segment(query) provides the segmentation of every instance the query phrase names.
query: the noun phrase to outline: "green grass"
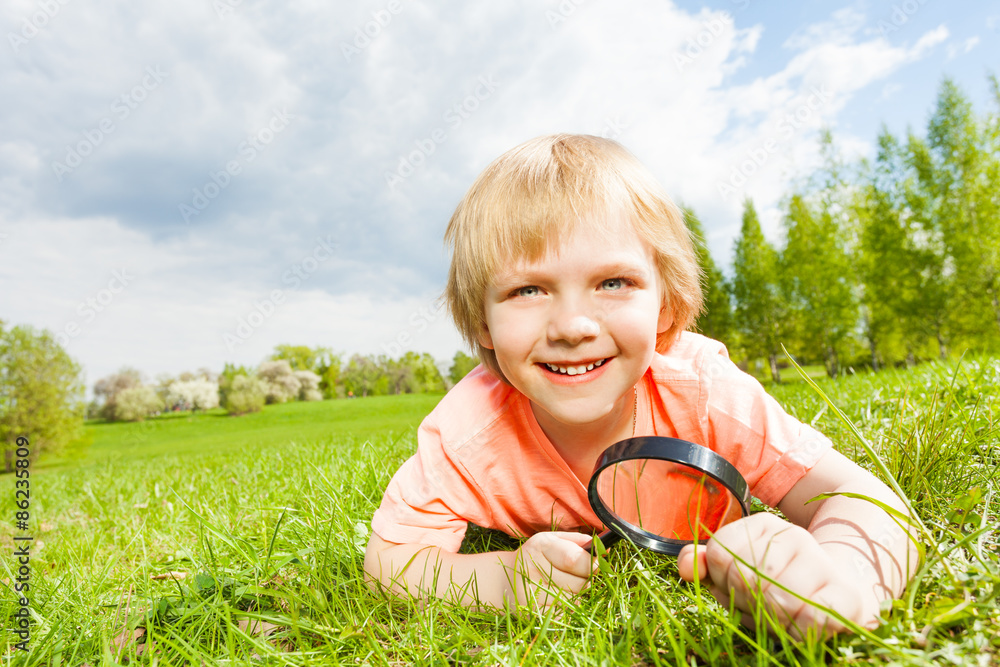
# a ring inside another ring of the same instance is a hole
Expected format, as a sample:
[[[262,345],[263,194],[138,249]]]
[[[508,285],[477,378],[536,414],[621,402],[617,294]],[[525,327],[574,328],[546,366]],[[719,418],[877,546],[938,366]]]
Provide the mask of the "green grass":
[[[702,589],[678,581],[673,560],[620,544],[609,555],[613,572],[596,575],[590,590],[560,607],[541,612],[506,615],[458,609],[436,600],[420,604],[392,600],[369,592],[362,579],[362,555],[372,513],[393,471],[414,449],[416,424],[440,397],[405,396],[268,407],[262,414],[230,419],[212,414],[171,416],[146,425],[88,424],[89,445],[32,475],[32,606],[34,617],[30,654],[15,653],[11,664],[290,664],[482,664],[996,664],[1000,655],[1000,557],[997,552],[997,487],[1000,360],[977,357],[956,365],[930,364],[909,370],[818,380],[819,386],[851,419],[912,500],[927,528],[928,564],[875,633],[840,636],[826,642],[794,642],[782,633],[770,636],[763,625],[746,629]],[[802,382],[768,387],[787,409],[831,435],[845,453],[877,472],[875,462],[814,390]],[[475,530],[463,548],[473,550],[514,546],[509,539]],[[0,479],[3,516],[13,516],[13,478]],[[273,623],[274,633],[258,634],[244,630],[252,618]],[[8,521],[0,523],[0,539],[9,555],[14,534]],[[145,628],[143,643],[115,641],[138,627]],[[16,610],[7,592],[0,600],[0,613],[6,620]],[[0,578],[12,579],[13,558],[0,558]],[[152,579],[167,572],[186,572],[183,582]],[[16,638],[0,629],[0,645],[7,654]]]
[[[181,455],[206,453],[219,454],[231,449],[272,448],[291,442],[312,442],[328,438],[373,436],[407,432],[431,410],[442,396],[431,394],[410,394],[398,396],[382,396],[363,399],[293,403],[269,406],[264,411],[236,417],[229,416],[221,409],[198,413],[170,413],[138,423],[110,423],[99,420],[88,422],[83,438],[69,446],[60,456],[41,460],[39,468],[55,468],[100,462],[112,458],[118,461],[156,457],[165,454]]]

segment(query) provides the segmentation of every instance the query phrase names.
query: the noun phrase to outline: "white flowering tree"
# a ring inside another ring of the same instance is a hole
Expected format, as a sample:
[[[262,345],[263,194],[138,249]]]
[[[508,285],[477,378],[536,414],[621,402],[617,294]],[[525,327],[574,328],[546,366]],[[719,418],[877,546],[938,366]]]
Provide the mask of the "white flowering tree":
[[[266,361],[261,364],[257,373],[258,377],[266,384],[266,400],[267,404],[281,403],[298,398],[301,386],[300,380],[296,376],[287,360],[280,360],[276,361]]]
[[[147,417],[162,410],[164,406],[163,399],[158,395],[153,387],[146,385],[131,387],[117,393],[115,407],[115,416],[117,420],[126,421],[141,421]]]
[[[219,392],[217,383],[203,378],[183,381],[179,380],[172,383],[169,388],[166,403],[170,406],[179,406],[183,409],[200,410],[209,410],[219,406]]]
[[[300,384],[298,396],[298,400],[303,401],[311,401],[320,400],[324,397],[319,389],[321,379],[319,375],[309,370],[299,370],[294,372],[294,375]]]

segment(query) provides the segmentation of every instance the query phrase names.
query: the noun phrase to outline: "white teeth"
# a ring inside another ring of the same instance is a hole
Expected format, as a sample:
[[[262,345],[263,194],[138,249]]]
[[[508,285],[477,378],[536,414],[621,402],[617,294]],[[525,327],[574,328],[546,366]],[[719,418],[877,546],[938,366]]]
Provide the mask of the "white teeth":
[[[546,363],[545,365],[552,371],[572,376],[582,374],[602,365],[604,361],[603,359],[587,365],[571,366],[557,366],[553,364]]]

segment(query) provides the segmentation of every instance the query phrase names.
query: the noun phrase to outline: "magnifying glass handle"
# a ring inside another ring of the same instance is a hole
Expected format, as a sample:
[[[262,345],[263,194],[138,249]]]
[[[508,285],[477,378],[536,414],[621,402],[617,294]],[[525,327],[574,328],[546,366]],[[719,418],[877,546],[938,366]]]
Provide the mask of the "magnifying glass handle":
[[[598,535],[598,537],[601,541],[604,547],[608,549],[621,539],[621,536],[609,529]],[[592,553],[593,544],[592,542],[583,547],[588,553]]]

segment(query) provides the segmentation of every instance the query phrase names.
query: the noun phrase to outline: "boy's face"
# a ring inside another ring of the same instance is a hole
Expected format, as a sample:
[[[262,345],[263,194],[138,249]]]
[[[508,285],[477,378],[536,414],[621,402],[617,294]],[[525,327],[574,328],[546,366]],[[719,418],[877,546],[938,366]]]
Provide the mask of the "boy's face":
[[[596,234],[585,226],[550,246],[548,253],[537,261],[514,262],[496,277],[486,293],[485,312],[487,325],[480,342],[495,352],[499,367],[512,385],[530,399],[536,411],[539,407],[564,425],[583,425],[617,418],[624,407],[631,411],[631,389],[651,364],[658,333],[668,330],[672,320],[662,305],[662,291],[652,253],[626,221],[610,221],[615,234]]]

